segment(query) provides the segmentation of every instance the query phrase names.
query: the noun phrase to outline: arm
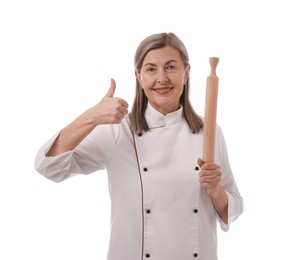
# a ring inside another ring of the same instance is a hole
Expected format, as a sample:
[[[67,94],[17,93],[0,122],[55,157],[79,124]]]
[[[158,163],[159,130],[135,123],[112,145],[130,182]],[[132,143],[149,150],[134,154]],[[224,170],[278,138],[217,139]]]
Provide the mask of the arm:
[[[117,98],[113,98],[115,87],[115,81],[112,80],[110,89],[104,98],[95,106],[86,111],[70,124],[66,127],[62,129],[60,133],[53,137],[42,146],[36,155],[34,165],[36,171],[47,178],[56,182],[60,182],[76,174],[87,174],[104,168],[108,159],[118,133],[116,130],[119,129],[118,122],[119,124],[126,113],[128,104],[124,100]]]
[[[120,123],[123,118],[128,112],[128,106],[127,102],[119,98],[113,98],[116,86],[115,82],[112,78],[110,87],[104,98],[95,106],[91,108],[86,111],[71,123],[60,131],[60,132],[54,143],[45,156],[52,157],[70,151],[76,148],[94,129],[97,125],[104,124],[116,124]]]
[[[221,218],[225,224],[228,224],[228,196],[224,189],[219,185],[219,190],[217,194],[218,195],[215,195],[211,196],[213,204],[218,214]]]
[[[221,179],[221,175],[222,175],[220,166],[215,163],[211,162],[203,163],[202,159],[198,159],[198,163],[201,168],[199,175],[199,179],[202,186],[204,187],[211,198],[215,209],[225,224],[228,224],[228,196],[223,188],[220,183]]]
[[[201,170],[199,174],[200,178],[201,185],[206,188],[207,193],[209,194],[212,200],[215,209],[220,218],[219,222],[223,230],[226,231],[229,229],[229,224],[234,221],[242,214],[243,210],[243,199],[240,194],[233,176],[229,161],[227,149],[224,137],[220,127],[217,127],[216,145],[215,154],[215,162],[217,163],[208,162],[203,165],[203,161],[198,158],[198,163],[201,167]]]

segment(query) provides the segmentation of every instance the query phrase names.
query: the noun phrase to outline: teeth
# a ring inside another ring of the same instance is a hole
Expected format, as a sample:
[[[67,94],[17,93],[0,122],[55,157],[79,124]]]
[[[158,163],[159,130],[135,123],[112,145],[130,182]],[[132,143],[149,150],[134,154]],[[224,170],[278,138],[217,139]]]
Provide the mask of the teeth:
[[[157,92],[162,94],[165,93],[169,92],[171,89],[172,88],[163,88],[159,89],[156,89]]]

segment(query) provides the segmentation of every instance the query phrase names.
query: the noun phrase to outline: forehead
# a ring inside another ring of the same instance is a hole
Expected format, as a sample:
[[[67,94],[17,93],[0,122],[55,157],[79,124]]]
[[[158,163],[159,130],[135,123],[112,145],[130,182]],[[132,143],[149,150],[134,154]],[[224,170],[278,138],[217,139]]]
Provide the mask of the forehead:
[[[166,47],[155,49],[148,52],[144,59],[143,64],[144,66],[146,63],[159,64],[164,64],[171,60],[172,60],[183,63],[179,53],[176,49],[171,46],[166,46]]]

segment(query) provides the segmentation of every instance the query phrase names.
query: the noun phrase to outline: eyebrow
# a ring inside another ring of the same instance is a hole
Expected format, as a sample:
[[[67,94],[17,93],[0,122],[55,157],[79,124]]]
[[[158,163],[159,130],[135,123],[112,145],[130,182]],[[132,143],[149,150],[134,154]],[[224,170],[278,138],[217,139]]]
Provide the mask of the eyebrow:
[[[152,63],[145,63],[147,64],[143,65],[143,67],[148,66],[156,66],[156,64]],[[165,63],[165,64],[169,64],[169,63],[173,62],[177,63],[177,61],[175,60],[170,60]]]

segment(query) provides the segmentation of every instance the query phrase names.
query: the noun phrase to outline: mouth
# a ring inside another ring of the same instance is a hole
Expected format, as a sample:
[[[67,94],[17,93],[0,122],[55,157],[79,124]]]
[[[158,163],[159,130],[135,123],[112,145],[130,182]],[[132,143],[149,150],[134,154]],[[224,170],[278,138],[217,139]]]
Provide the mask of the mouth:
[[[174,87],[161,87],[163,88],[158,88],[152,89],[159,94],[164,95],[169,93],[173,88]]]

